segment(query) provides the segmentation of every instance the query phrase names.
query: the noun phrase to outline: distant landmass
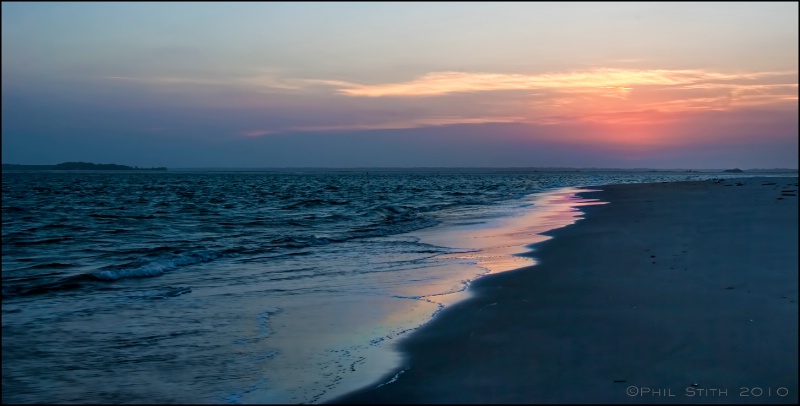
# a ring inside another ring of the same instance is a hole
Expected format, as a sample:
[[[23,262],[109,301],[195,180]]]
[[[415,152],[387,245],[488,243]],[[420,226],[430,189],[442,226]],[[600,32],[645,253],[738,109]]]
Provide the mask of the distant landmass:
[[[740,173],[744,172],[753,173],[798,173],[798,168],[755,168],[743,170],[738,168],[730,169],[692,169],[678,168],[664,169],[642,168],[552,167],[187,167],[185,168],[172,168],[177,171],[215,171],[236,172],[240,171],[251,172],[352,172],[370,171],[379,172],[470,172],[481,171],[504,172],[517,171],[548,172],[560,171],[569,172],[676,172],[699,173]],[[2,164],[2,170],[90,170],[111,171],[115,170],[124,171],[166,171],[168,167],[152,167],[148,168],[115,164],[99,164],[84,162],[65,162],[55,165],[40,165]]]
[[[2,164],[2,170],[102,170],[106,171],[107,170],[148,171],[166,171],[167,167],[160,167],[142,168],[134,166],[130,166],[117,164],[99,164],[84,162],[66,162],[54,165],[32,165],[10,164]]]

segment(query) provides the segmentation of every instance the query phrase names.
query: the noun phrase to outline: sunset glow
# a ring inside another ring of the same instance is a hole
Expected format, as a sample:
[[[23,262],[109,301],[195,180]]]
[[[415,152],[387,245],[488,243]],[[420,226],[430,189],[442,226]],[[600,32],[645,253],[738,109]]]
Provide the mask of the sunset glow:
[[[262,77],[211,80],[169,77],[142,78],[108,77],[103,79],[127,81],[155,86],[204,86],[269,93],[286,91],[311,97],[324,95],[331,98],[341,97],[388,98],[444,97],[456,93],[468,93],[478,97],[495,99],[502,104],[503,92],[524,91],[538,91],[532,98],[535,107],[527,114],[514,117],[475,117],[437,116],[432,110],[423,116],[401,121],[374,123],[363,122],[341,125],[301,126],[289,128],[296,131],[322,131],[412,128],[453,124],[471,124],[509,122],[530,122],[554,124],[564,118],[589,122],[655,124],[660,123],[659,113],[667,113],[728,110],[758,106],[771,107],[783,106],[790,108],[797,103],[797,74],[792,72],[773,72],[729,73],[694,71],[629,71],[617,69],[597,69],[585,72],[553,73],[538,75],[516,75],[456,72],[431,73],[409,82],[371,85],[363,85],[335,80]],[[251,136],[273,134],[276,130],[262,130],[245,134]],[[648,112],[649,122],[642,113],[627,114],[631,110]]]
[[[531,160],[514,161],[514,166],[583,165],[566,157],[539,152],[563,142],[575,149],[627,145],[647,148],[655,157],[671,148],[694,148],[735,139],[737,161],[751,153],[751,165],[796,167],[797,127],[798,89],[796,3],[693,4],[676,5],[649,3],[637,5],[535,4],[477,5],[462,9],[484,22],[485,26],[464,26],[443,16],[461,5],[418,6],[341,4],[335,8],[319,5],[259,4],[234,6],[219,20],[208,20],[223,4],[163,5],[15,4],[3,4],[3,160],[26,162],[34,160],[33,145],[57,145],[44,156],[57,160],[67,151],[70,137],[89,137],[82,143],[108,149],[109,133],[122,138],[155,165],[168,158],[155,153],[160,143],[185,142],[212,147],[229,144],[231,151],[212,154],[220,164],[270,165],[273,140],[291,143],[292,134],[317,137],[358,137],[369,132],[368,144],[344,148],[362,153],[357,160],[344,153],[339,161],[343,166],[379,165],[381,161],[372,150],[397,131],[428,132],[429,147],[446,150],[446,142],[433,135],[466,127],[480,128],[488,142],[496,131],[512,131],[532,149]],[[314,155],[300,146],[289,148],[298,155],[281,163],[314,166]],[[625,165],[625,156],[601,155],[593,165]],[[443,25],[410,33],[406,27],[422,21],[439,21]],[[200,165],[191,155],[175,154],[176,165]],[[684,12],[705,16],[702,24],[676,16]],[[469,158],[452,157],[446,165],[469,166]],[[156,36],[149,32],[169,33],[182,24],[193,31]],[[438,165],[408,156],[407,165]],[[368,30],[359,28],[366,21],[382,21]],[[113,156],[123,156],[131,149],[115,147]],[[767,116],[769,131],[757,131]],[[498,152],[517,146],[494,144]],[[482,144],[471,149],[477,155],[487,148]],[[321,32],[322,15],[331,31]],[[745,139],[759,145],[747,149]],[[714,32],[700,38],[696,32]],[[634,9],[640,17],[629,19]]]

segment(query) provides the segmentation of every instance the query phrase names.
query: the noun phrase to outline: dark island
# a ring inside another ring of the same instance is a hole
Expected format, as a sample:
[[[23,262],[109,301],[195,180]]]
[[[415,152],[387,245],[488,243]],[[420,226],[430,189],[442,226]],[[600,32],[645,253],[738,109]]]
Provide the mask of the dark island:
[[[130,166],[115,164],[99,164],[84,162],[66,162],[54,165],[32,165],[10,164],[2,164],[2,171],[9,170],[99,170],[103,171],[114,170],[141,171],[166,171],[167,167],[162,167],[142,168],[134,166]]]

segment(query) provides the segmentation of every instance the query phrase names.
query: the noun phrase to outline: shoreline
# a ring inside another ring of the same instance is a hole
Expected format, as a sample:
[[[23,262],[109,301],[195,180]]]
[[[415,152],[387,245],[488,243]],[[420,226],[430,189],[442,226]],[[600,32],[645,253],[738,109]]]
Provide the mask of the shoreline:
[[[394,344],[401,342],[407,336],[437,317],[439,312],[471,297],[470,284],[487,275],[505,272],[533,265],[537,262],[532,257],[523,255],[531,244],[549,239],[545,232],[567,226],[579,220],[582,215],[575,207],[604,203],[576,197],[576,193],[582,190],[574,187],[562,187],[534,193],[505,208],[490,213],[485,212],[469,221],[443,221],[438,225],[398,235],[411,237],[426,245],[449,247],[455,252],[436,254],[437,261],[429,264],[430,268],[416,271],[412,277],[426,281],[424,285],[416,284],[394,292],[393,297],[406,302],[405,306],[400,305],[383,318],[383,322],[393,326],[398,320],[403,320],[403,327],[392,329],[401,333],[392,333],[373,339],[374,345],[368,347],[371,354],[351,352],[351,356],[364,360],[352,373],[340,379],[336,385],[310,403],[325,403],[362,388],[364,382],[380,378],[387,372],[401,366],[402,354]]]
[[[750,177],[723,180],[601,186],[599,192],[579,192],[579,196],[611,203],[583,207],[583,221],[545,234],[555,238],[536,244],[527,256],[535,257],[538,265],[481,277],[470,286],[472,297],[449,307],[398,345],[404,356],[403,366],[368,387],[334,399],[330,403],[736,403],[795,403],[797,399],[798,356],[797,293],[797,177]]]

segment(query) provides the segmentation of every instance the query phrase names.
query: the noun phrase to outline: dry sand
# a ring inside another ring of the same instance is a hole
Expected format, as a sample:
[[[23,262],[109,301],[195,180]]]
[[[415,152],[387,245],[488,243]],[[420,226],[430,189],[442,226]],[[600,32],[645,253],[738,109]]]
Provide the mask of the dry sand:
[[[484,277],[472,283],[473,298],[452,306],[400,343],[407,369],[392,383],[375,388],[379,383],[334,400],[346,403],[797,403],[798,399],[798,215],[797,178],[744,178],[736,180],[604,186],[602,192],[586,192],[583,197],[600,199],[611,204],[583,207],[587,218],[574,225],[550,232],[555,238],[533,246],[536,266]],[[382,379],[389,381],[397,370]]]

